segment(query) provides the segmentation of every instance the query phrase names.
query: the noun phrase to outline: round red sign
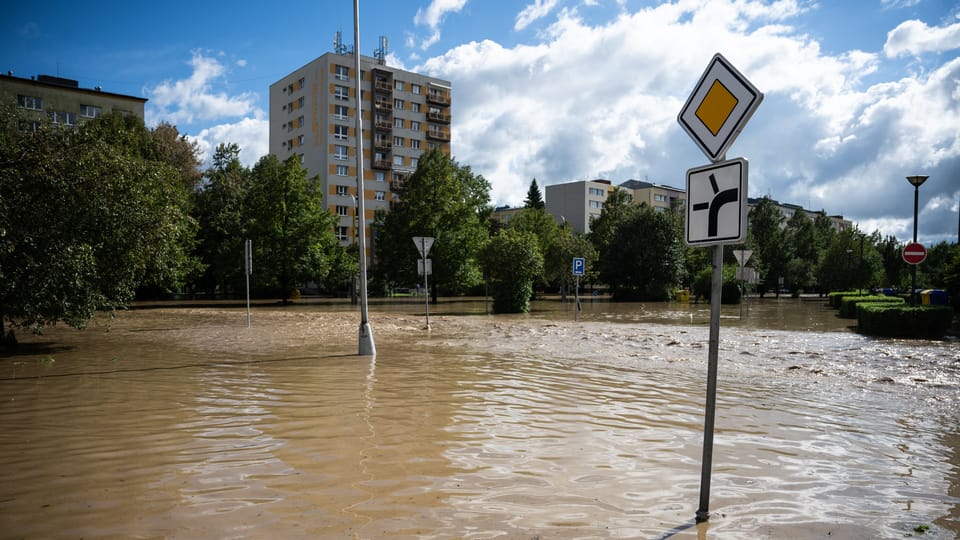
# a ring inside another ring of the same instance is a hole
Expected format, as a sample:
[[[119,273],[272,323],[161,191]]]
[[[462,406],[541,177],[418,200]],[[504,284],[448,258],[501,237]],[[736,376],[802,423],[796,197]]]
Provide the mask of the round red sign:
[[[903,248],[902,258],[906,263],[914,265],[922,263],[925,259],[927,255],[926,247],[919,243],[909,243]]]

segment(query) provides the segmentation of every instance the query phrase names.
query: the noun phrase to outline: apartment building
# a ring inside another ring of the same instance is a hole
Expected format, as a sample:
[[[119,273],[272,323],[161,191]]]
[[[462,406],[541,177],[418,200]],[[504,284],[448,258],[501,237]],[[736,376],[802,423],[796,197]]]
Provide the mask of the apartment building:
[[[54,76],[43,75],[27,78],[14,76],[11,72],[0,74],[0,98],[5,103],[15,103],[24,114],[24,128],[28,128],[45,118],[56,124],[67,126],[74,126],[108,113],[133,114],[143,119],[146,98],[106,92],[98,86],[92,89],[80,88],[78,81]]]
[[[559,222],[569,224],[574,232],[585,234],[590,232],[590,222],[594,217],[598,217],[608,196],[615,188],[608,179],[589,180],[550,185],[545,188],[546,209]],[[645,204],[660,211],[665,211],[683,206],[685,199],[685,191],[680,189],[637,180],[628,180],[616,187],[629,194],[634,204]]]
[[[377,211],[389,209],[405,179],[416,170],[419,157],[428,150],[438,148],[450,155],[451,82],[387,66],[383,57],[360,57],[361,96],[356,96],[355,56],[338,47],[339,51],[328,53],[293,71],[269,87],[269,151],[283,160],[297,155],[310,175],[319,175],[322,181],[325,207],[340,218],[335,234],[344,246],[357,241],[358,203],[356,114],[359,105],[362,112],[362,143],[367,257],[375,251],[376,238],[371,237],[369,225]]]

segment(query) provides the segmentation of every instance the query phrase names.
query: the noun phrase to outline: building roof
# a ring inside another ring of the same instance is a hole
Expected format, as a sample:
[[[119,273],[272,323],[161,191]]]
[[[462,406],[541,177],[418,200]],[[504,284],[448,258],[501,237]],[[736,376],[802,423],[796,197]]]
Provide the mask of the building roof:
[[[98,86],[92,89],[80,88],[79,82],[75,80],[45,75],[38,75],[34,77],[27,78],[14,76],[9,70],[6,74],[0,74],[0,79],[4,79],[24,83],[29,85],[57,89],[66,89],[75,92],[138,101],[144,103],[149,99],[140,97],[104,91]]]

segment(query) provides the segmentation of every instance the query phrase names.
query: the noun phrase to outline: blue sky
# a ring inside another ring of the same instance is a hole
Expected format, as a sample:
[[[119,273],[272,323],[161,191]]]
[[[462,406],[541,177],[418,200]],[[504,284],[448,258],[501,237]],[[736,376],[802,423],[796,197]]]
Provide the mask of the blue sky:
[[[957,241],[960,212],[960,5],[946,0],[779,1],[717,0],[636,1],[632,0],[360,0],[361,53],[371,55],[381,34],[390,40],[388,64],[451,80],[454,90],[452,141],[454,158],[491,181],[493,203],[520,205],[532,178],[544,185],[602,177],[618,184],[634,178],[683,188],[686,170],[709,162],[676,122],[676,116],[713,54],[719,51],[764,93],[766,98],[727,155],[750,160],[750,193],[846,216],[863,230],[910,239],[913,190],[904,177],[913,173],[931,176],[920,192],[920,237],[923,242]],[[8,6],[0,23],[0,70],[23,76],[50,74],[79,80],[80,86],[145,97],[148,124],[166,120],[197,141],[207,155],[221,142],[238,142],[249,165],[267,152],[268,87],[282,76],[331,50],[336,30],[353,44],[353,1],[272,4],[237,0],[227,9],[210,3],[170,0],[157,9],[126,2],[99,2],[89,6],[51,0],[40,8],[21,2]]]

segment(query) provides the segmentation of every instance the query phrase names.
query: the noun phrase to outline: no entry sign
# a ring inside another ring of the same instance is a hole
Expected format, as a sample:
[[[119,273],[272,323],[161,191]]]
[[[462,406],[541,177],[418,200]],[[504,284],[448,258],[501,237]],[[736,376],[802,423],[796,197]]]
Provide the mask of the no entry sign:
[[[903,248],[902,257],[905,262],[912,265],[916,265],[922,263],[925,259],[927,255],[926,247],[919,243],[909,243]]]

